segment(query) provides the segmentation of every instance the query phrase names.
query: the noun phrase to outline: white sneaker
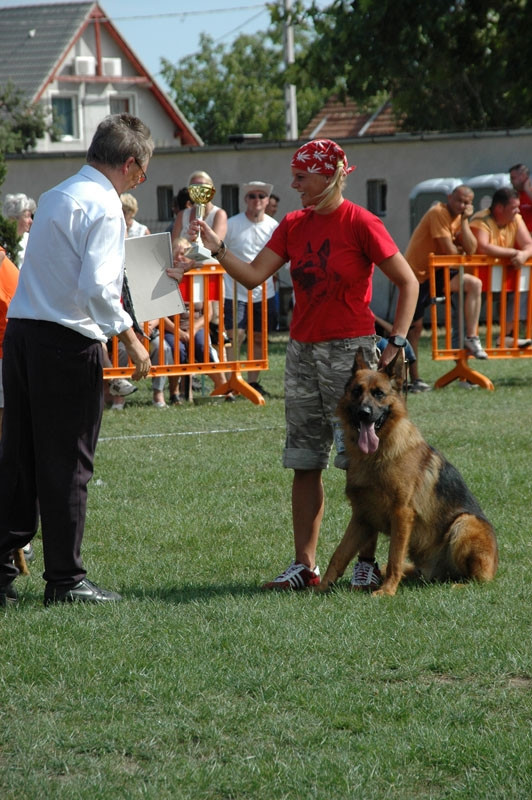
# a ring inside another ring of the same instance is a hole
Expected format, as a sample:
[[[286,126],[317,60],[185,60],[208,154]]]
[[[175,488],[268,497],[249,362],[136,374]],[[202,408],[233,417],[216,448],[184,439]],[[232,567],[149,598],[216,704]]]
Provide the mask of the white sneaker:
[[[518,338],[516,344],[519,349],[526,349],[532,345],[532,339]],[[513,336],[506,336],[504,342],[504,348],[510,348],[514,347],[514,340]],[[499,347],[501,346],[501,341],[499,337],[496,342],[496,346]]]
[[[315,566],[313,570],[303,564],[293,561],[286,570],[272,581],[263,584],[262,589],[289,590],[300,590],[319,585],[320,581],[320,574],[319,567]]]
[[[359,560],[355,563],[351,583],[351,590],[361,590],[372,591],[378,588],[382,582],[382,576],[377,561],[371,562]]]
[[[478,336],[472,337],[465,337],[464,344],[465,348],[477,359],[487,359],[488,355],[482,347],[480,340]]]
[[[109,391],[112,396],[116,396],[125,397],[137,391],[138,387],[127,380],[122,378],[115,378],[110,381],[109,386]]]

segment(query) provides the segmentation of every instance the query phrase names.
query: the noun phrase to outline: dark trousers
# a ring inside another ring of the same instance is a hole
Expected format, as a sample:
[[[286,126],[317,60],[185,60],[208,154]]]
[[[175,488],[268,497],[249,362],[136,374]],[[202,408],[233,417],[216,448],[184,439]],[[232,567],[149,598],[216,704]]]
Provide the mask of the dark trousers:
[[[102,344],[56,323],[10,318],[6,329],[2,370],[5,402],[0,450],[0,584],[6,584],[19,573],[11,561],[9,552],[28,543],[36,533],[40,515],[45,569],[43,577],[47,582],[60,586],[72,586],[86,575],[81,558],[81,547],[86,517],[87,485],[93,473],[94,455],[103,409]]]

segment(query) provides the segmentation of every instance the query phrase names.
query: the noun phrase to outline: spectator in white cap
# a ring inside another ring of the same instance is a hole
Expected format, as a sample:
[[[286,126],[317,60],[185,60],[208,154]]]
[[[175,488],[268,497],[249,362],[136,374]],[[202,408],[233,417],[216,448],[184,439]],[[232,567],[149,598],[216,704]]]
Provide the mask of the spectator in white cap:
[[[278,223],[265,212],[273,188],[272,184],[259,181],[251,181],[243,185],[243,193],[246,210],[228,219],[225,241],[228,247],[243,261],[251,262],[269,240]],[[234,317],[233,309],[236,302],[236,309],[238,348],[242,347],[248,327],[248,289],[225,274],[224,279],[224,317],[225,327],[231,342],[233,338]],[[258,285],[251,293],[253,306],[253,353],[250,357],[255,360],[263,357],[262,348],[262,286]],[[268,312],[268,330],[275,329],[277,325],[277,318],[274,281],[271,276],[266,280]],[[269,394],[258,381],[259,370],[248,371],[248,383],[265,397]],[[233,358],[234,346],[228,353],[228,358]]]
[[[33,220],[33,215],[37,206],[33,199],[28,197],[23,193],[6,195],[3,208],[3,216],[9,220],[16,222],[17,228],[17,235],[21,237],[16,261],[19,268],[23,262],[30,230]]]

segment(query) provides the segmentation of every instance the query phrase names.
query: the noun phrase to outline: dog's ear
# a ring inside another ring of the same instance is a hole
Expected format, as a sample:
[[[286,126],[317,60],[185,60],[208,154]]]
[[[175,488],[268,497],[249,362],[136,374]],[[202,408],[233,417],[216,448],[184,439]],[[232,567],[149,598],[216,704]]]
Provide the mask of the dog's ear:
[[[354,375],[356,371],[364,369],[368,369],[370,368],[366,361],[363,354],[363,350],[360,346],[356,352],[354,361],[352,369],[352,374]]]
[[[380,370],[388,376],[394,387],[400,393],[406,380],[406,370],[405,365],[404,352],[402,348],[400,348],[394,357],[385,367]]]

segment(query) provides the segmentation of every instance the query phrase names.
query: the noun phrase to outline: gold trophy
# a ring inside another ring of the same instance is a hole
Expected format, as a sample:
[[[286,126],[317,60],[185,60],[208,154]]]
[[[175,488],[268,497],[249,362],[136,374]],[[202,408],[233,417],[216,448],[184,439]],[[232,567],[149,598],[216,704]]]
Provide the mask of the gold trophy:
[[[207,184],[192,184],[188,186],[188,193],[195,206],[196,219],[203,219],[205,212],[205,206],[210,202],[216,191],[213,185]],[[197,262],[208,261],[213,261],[211,253],[203,244],[200,232],[198,232],[197,238],[190,249],[187,253],[187,257],[192,259]]]

